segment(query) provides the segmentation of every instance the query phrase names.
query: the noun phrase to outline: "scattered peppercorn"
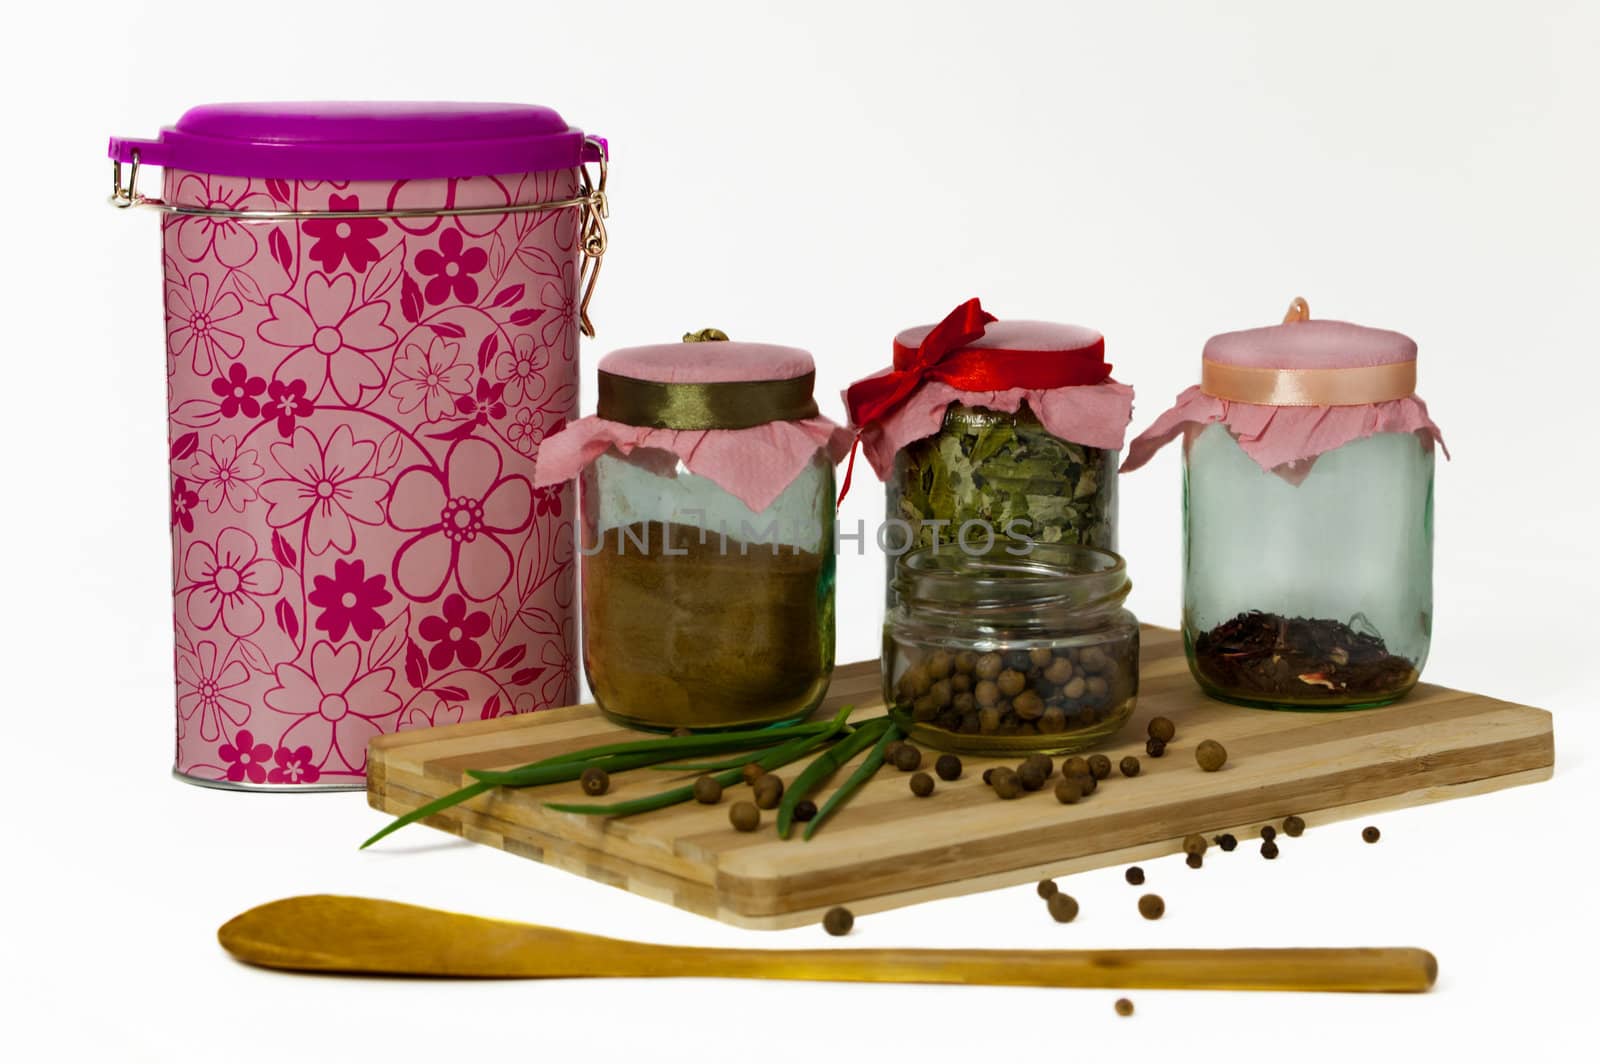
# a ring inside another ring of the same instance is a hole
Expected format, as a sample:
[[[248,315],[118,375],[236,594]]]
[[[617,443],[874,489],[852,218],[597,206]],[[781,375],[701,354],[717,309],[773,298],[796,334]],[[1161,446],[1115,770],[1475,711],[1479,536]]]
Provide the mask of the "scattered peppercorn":
[[[781,801],[784,790],[784,784],[782,779],[776,775],[768,773],[761,776],[754,785],[754,801],[759,808],[768,810],[777,808]]]
[[[1088,763],[1091,773],[1096,780],[1106,780],[1110,775],[1113,768],[1108,757],[1102,754],[1096,754],[1088,757]]]
[[[884,749],[884,761],[892,766],[895,762],[895,759],[900,749],[907,744],[901,739],[895,739],[888,743]]]
[[[607,772],[596,766],[592,766],[584,770],[580,778],[580,785],[585,794],[591,796],[597,796],[604,795],[609,789],[610,780]]]
[[[1069,894],[1057,892],[1047,899],[1047,907],[1051,916],[1059,923],[1068,923],[1075,919],[1079,911],[1079,904]]]
[[[1023,766],[1034,765],[1041,773],[1043,779],[1047,779],[1053,774],[1055,766],[1049,757],[1039,752],[1028,756],[1023,762]]]
[[[1225,852],[1231,852],[1237,847],[1237,840],[1235,836],[1230,833],[1225,833],[1218,836],[1215,840],[1218,846]]]
[[[1145,745],[1146,752],[1149,757],[1156,758],[1160,758],[1164,756],[1166,747],[1166,742],[1155,738],[1149,738]]]
[[[1268,860],[1273,860],[1277,858],[1279,854],[1279,850],[1275,842],[1270,839],[1262,842],[1260,849],[1261,856]]]
[[[1184,838],[1182,846],[1184,853],[1191,855],[1203,855],[1207,849],[1208,843],[1203,835],[1196,833],[1191,833]]]
[[[1053,879],[1046,879],[1040,880],[1036,886],[1036,892],[1041,899],[1047,900],[1059,892],[1059,888]]]
[[[1074,777],[1079,783],[1082,789],[1083,796],[1087,797],[1095,792],[1098,787],[1098,781],[1092,774]]]
[[[1209,739],[1201,742],[1196,748],[1195,755],[1197,763],[1204,771],[1215,772],[1222,768],[1227,759],[1227,753],[1225,749],[1220,743]]]
[[[849,934],[853,926],[853,915],[848,909],[841,906],[835,906],[827,911],[824,917],[823,926],[827,933],[837,937]]]
[[[745,764],[741,771],[742,778],[746,784],[753,786],[762,776],[766,774],[766,770],[758,763],[753,761]]]
[[[1126,998],[1118,998],[1114,1006],[1117,1016],[1126,1017],[1133,1015],[1134,1011],[1134,1006],[1130,999]]]
[[[691,736],[694,734],[692,730],[686,727],[680,726],[672,730],[670,735],[675,738],[683,738]]]
[[[1054,789],[1055,798],[1062,804],[1075,804],[1084,797],[1084,792],[1081,778],[1077,777],[1067,776],[1058,781]]]
[[[893,764],[902,772],[913,772],[920,768],[922,760],[922,755],[919,749],[909,744],[904,744],[896,752]]]
[[[1296,815],[1291,815],[1284,820],[1282,824],[1283,832],[1290,837],[1300,837],[1303,833],[1306,826],[1304,820],[1300,817]]]
[[[1378,842],[1381,836],[1379,829],[1374,826],[1368,826],[1362,829],[1362,838],[1366,843],[1371,844]]]
[[[1163,916],[1165,907],[1163,899],[1159,895],[1151,894],[1145,894],[1138,899],[1138,910],[1143,917],[1149,920],[1157,920]]]
[[[1120,761],[1119,766],[1121,773],[1126,777],[1130,778],[1138,776],[1141,770],[1141,764],[1138,758],[1134,756],[1125,756]]]
[[[1061,765],[1061,772],[1063,776],[1088,776],[1092,774],[1087,760],[1080,756],[1073,756],[1065,759]]]
[[[955,781],[961,777],[963,769],[961,760],[953,754],[943,754],[936,760],[935,771],[939,778],[946,781]]]
[[[709,775],[702,775],[695,780],[692,786],[692,793],[696,801],[702,804],[717,804],[722,798],[722,786],[715,778]]]
[[[1175,736],[1175,723],[1170,719],[1163,716],[1158,716],[1151,719],[1146,727],[1149,738],[1158,740],[1163,743],[1171,742]]]
[[[1267,841],[1271,841],[1275,839],[1277,833],[1275,828],[1270,825],[1266,825],[1261,828],[1259,833],[1261,838]]]
[[[1046,774],[1037,763],[1030,761],[1025,762],[1019,766],[1015,773],[1017,779],[1025,790],[1036,791],[1042,788],[1046,780]]]
[[[809,799],[803,799],[796,803],[793,812],[794,821],[807,822],[813,819],[817,815],[818,809],[815,803]]]
[[[1145,881],[1145,874],[1142,868],[1138,866],[1131,866],[1125,870],[1125,879],[1128,884],[1133,885],[1142,885]]]
[[[1023,784],[1016,772],[1009,769],[1002,769],[996,771],[992,779],[992,787],[997,796],[1005,800],[1017,799],[1023,793]]]
[[[928,797],[933,793],[935,786],[933,777],[926,772],[918,771],[911,778],[909,782],[910,789],[916,797]]]
[[[737,801],[731,807],[729,813],[730,822],[736,829],[742,832],[749,832],[754,831],[759,827],[761,818],[760,811],[755,804],[749,801]]]
[[[1202,867],[1204,858],[1202,854],[1198,853],[1190,853],[1186,855],[1186,864],[1192,869],[1198,869]]]

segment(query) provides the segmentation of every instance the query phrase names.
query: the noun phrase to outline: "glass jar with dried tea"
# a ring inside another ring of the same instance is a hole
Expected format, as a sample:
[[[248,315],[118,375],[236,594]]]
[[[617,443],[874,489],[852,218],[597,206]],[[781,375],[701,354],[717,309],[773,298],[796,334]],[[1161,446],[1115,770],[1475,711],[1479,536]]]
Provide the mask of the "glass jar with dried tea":
[[[543,441],[538,483],[579,477],[584,668],[595,700],[609,717],[630,725],[656,729],[741,727],[800,718],[815,710],[827,688],[834,660],[834,466],[848,448],[849,433],[818,414],[812,395],[814,371],[810,355],[792,347],[722,341],[622,349],[600,362],[598,413]]]
[[[977,553],[949,547],[932,547],[910,553],[898,561],[885,628],[882,668],[885,698],[894,717],[913,739],[938,748],[980,755],[1074,752],[1098,744],[1119,730],[1133,710],[1138,688],[1139,627],[1136,618],[1122,605],[1131,587],[1122,558],[1109,551],[1074,544],[1008,544]]]
[[[1404,696],[1415,684],[1428,654],[1431,630],[1434,449],[1442,437],[1415,393],[1416,344],[1402,334],[1334,321],[1312,321],[1303,300],[1296,301],[1283,325],[1218,335],[1204,347],[1201,382],[1131,445],[1127,468],[1137,467],[1168,440],[1183,436],[1185,548],[1183,632],[1191,671],[1208,695],[1246,705],[1308,709],[1350,709],[1386,704]]]
[[[1133,390],[1111,379],[1100,333],[1079,326],[1031,321],[997,321],[972,299],[936,325],[908,329],[895,338],[893,368],[853,384],[845,396],[870,463],[887,485],[886,522],[880,540],[890,557],[890,580],[897,555],[936,545],[974,546],[995,539],[1071,544],[1116,549],[1118,455],[1132,410]]]

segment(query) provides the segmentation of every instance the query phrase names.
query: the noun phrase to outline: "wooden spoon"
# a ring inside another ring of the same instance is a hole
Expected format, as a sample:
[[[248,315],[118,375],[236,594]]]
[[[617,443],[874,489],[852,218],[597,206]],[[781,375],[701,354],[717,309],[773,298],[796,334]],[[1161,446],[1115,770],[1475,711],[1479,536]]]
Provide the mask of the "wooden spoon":
[[[1087,950],[712,949],[639,943],[540,926],[486,919],[375,899],[315,894],[275,901],[240,914],[218,930],[220,944],[241,961],[272,968],[333,973],[481,978],[624,977],[726,977],[838,981],[970,984],[1066,987],[1421,992],[1434,985],[1437,960],[1425,950],[1405,948],[1341,949]]]

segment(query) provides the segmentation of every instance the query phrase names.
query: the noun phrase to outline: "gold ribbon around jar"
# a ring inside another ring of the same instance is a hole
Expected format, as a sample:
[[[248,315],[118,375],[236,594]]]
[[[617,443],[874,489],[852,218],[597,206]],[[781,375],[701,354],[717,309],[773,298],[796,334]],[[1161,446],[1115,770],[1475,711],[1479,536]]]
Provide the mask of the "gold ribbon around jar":
[[[634,426],[687,431],[712,430],[739,430],[776,421],[801,420],[820,416],[813,396],[815,371],[794,378],[711,382],[656,382],[599,371],[597,417]],[[684,343],[728,341],[727,333],[709,328],[684,334]]]
[[[1416,365],[1414,360],[1363,367],[1305,369],[1239,366],[1203,360],[1200,388],[1206,395],[1227,401],[1276,406],[1357,406],[1392,401],[1413,395],[1416,387]],[[1310,320],[1309,304],[1299,296],[1291,304],[1282,323],[1288,325]]]

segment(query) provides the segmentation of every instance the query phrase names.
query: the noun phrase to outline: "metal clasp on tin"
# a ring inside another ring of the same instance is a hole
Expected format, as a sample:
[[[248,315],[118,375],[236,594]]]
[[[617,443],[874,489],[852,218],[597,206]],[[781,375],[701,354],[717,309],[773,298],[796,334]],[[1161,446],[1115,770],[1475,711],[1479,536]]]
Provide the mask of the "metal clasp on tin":
[[[116,208],[145,207],[183,216],[220,217],[249,222],[277,222],[315,219],[402,218],[538,213],[574,208],[579,209],[579,247],[583,258],[580,268],[578,317],[581,334],[592,338],[596,334],[588,313],[608,241],[605,221],[610,214],[607,193],[608,153],[605,143],[591,136],[584,143],[597,156],[593,174],[586,162],[579,165],[580,195],[565,199],[498,206],[440,208],[408,208],[338,211],[270,210],[242,210],[171,204],[140,194],[137,188],[141,156],[136,148],[131,153],[127,183],[123,184],[123,163],[113,159],[113,189],[109,202]]]

